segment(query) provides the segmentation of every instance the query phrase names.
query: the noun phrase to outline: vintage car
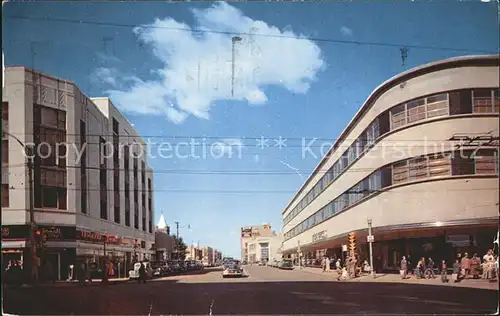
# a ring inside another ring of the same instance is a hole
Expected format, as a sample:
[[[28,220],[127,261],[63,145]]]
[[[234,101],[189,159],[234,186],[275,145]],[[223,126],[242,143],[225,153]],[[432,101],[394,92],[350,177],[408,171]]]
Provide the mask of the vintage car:
[[[141,263],[139,262],[138,262],[134,264],[134,269],[129,271],[129,279],[138,279],[139,277],[139,271]],[[150,262],[142,262],[142,263],[144,266],[146,273],[146,278],[148,279],[152,278],[153,274],[153,270]]]
[[[283,259],[278,263],[278,267],[279,269],[288,270],[292,270],[294,269],[293,264],[291,260]]]
[[[223,278],[230,277],[242,277],[244,274],[243,270],[239,262],[237,261],[227,261],[223,266],[222,276]]]

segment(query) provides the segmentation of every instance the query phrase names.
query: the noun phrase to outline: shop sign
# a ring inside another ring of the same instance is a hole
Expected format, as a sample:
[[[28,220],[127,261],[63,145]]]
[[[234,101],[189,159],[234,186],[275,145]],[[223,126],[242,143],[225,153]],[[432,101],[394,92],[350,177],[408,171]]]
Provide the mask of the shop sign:
[[[79,230],[77,234],[79,240],[99,243],[116,244],[122,244],[122,238],[117,236],[111,235],[106,235],[98,232],[82,231]]]
[[[45,240],[53,241],[70,240],[75,240],[75,236],[76,228],[69,226],[48,226],[38,225],[38,227],[41,231],[44,236]],[[29,239],[30,225],[12,225],[10,226],[2,226],[2,239]]]
[[[468,235],[448,235],[446,238],[446,242],[451,244],[456,247],[466,247],[470,245],[470,236]]]
[[[312,242],[314,242],[322,240],[327,238],[326,230],[324,230],[314,234],[312,238]]]

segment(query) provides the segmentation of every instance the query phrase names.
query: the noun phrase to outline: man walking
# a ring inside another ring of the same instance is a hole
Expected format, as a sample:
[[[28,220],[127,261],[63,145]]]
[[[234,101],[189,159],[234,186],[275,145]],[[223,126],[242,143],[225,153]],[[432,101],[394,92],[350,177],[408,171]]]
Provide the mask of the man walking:
[[[401,262],[401,267],[400,274],[402,278],[402,279],[406,279],[408,268],[407,261],[405,256],[403,256]]]
[[[468,253],[465,253],[461,260],[461,265],[463,277],[465,279],[469,277],[470,271],[470,260],[468,257]]]

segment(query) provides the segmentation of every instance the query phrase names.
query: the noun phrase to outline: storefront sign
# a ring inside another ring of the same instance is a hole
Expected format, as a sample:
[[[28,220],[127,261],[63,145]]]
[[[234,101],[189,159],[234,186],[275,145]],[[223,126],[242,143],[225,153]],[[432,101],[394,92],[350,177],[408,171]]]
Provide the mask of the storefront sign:
[[[51,226],[37,225],[37,228],[40,229],[46,240],[53,241],[71,240],[75,241],[75,236],[76,228],[68,226]],[[2,226],[2,239],[29,239],[30,225],[11,225],[9,226]]]
[[[82,231],[78,230],[77,235],[78,239],[84,241],[88,241],[98,243],[116,244],[118,245],[122,244],[122,238],[114,235],[106,235],[98,232]]]
[[[456,247],[466,247],[470,245],[470,236],[468,235],[448,235],[446,238],[446,242],[451,244]]]
[[[313,235],[312,240],[312,242],[321,241],[319,240],[326,239],[327,237],[326,230],[322,230],[324,231],[321,231]]]

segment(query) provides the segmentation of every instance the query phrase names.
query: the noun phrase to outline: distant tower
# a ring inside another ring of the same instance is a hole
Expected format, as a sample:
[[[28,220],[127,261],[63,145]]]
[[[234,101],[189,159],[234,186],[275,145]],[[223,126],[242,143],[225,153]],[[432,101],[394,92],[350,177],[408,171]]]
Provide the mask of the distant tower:
[[[162,230],[167,232],[168,235],[169,233],[169,227],[167,225],[162,212],[160,216],[160,218],[158,222],[157,227],[158,230]]]

